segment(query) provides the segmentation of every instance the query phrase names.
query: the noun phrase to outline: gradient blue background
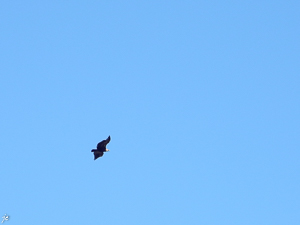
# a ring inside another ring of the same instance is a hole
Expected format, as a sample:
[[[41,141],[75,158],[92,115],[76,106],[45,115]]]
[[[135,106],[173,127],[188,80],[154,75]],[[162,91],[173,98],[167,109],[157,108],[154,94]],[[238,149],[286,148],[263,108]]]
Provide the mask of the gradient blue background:
[[[300,1],[199,1],[82,1],[19,1],[2,0],[0,8],[0,138],[1,164],[0,217],[7,213],[11,219],[3,224],[41,225],[56,224],[168,225],[197,224],[248,225],[271,224],[295,225],[300,223],[300,143],[299,139],[300,127],[300,66]],[[113,138],[107,147],[111,150],[95,162],[90,150],[109,135]]]

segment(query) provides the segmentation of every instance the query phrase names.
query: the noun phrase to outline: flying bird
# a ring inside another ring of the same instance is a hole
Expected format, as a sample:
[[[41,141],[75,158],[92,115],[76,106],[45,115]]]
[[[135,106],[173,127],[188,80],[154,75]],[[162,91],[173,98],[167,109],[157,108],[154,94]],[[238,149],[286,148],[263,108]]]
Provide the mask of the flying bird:
[[[110,137],[109,135],[107,139],[102,141],[97,144],[97,149],[93,149],[90,151],[94,153],[94,160],[96,160],[98,158],[103,156],[104,152],[108,152],[110,150],[106,149],[106,145],[109,143],[111,138]]]

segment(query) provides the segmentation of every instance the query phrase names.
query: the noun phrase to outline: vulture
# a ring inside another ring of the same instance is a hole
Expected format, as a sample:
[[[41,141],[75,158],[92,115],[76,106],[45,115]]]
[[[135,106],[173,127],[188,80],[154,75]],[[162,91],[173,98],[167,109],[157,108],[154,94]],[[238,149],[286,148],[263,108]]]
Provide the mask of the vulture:
[[[104,152],[108,152],[110,150],[106,149],[106,145],[109,143],[111,138],[110,137],[109,135],[107,139],[102,141],[97,144],[97,149],[93,149],[90,151],[94,153],[94,160],[96,160],[98,158],[103,156]]]

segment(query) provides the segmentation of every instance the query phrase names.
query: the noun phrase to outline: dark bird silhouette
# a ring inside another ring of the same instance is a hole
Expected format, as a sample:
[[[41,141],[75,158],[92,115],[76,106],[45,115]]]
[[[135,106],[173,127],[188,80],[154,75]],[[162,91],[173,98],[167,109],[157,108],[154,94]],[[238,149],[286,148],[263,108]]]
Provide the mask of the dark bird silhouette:
[[[107,139],[102,141],[97,144],[97,149],[93,149],[90,151],[94,153],[94,160],[96,160],[98,158],[103,156],[104,152],[108,152],[110,150],[106,149],[106,145],[109,143],[111,138],[110,137],[109,135]]]

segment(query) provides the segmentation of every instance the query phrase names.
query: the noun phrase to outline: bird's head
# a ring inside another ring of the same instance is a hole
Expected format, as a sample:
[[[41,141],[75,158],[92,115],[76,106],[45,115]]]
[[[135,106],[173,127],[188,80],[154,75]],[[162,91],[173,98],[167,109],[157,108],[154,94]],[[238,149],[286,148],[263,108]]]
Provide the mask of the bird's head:
[[[106,152],[111,151],[108,149],[106,149]]]

